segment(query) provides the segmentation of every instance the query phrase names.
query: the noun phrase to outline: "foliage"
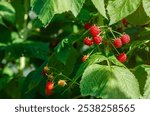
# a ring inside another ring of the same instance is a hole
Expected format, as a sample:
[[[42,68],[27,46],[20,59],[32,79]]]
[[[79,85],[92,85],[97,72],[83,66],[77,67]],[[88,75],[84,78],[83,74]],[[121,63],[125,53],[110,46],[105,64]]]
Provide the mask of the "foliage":
[[[135,0],[134,2],[131,0],[0,0],[0,81],[0,98],[92,98],[115,98],[130,99],[137,98],[150,98],[150,20],[150,0]],[[92,38],[89,30],[85,30],[83,26],[87,23],[98,26],[100,29],[100,35],[103,40],[99,45],[95,44],[88,46],[84,44],[84,38],[87,37]],[[121,48],[115,48],[112,41],[126,33],[130,36],[130,43],[125,45],[124,43]],[[54,81],[54,89],[51,96],[45,96],[45,86],[48,81]],[[117,55],[123,52],[127,54],[127,60],[124,64],[118,61]],[[62,87],[57,84],[61,80],[67,84]],[[81,59],[84,55],[88,56],[84,63]],[[49,67],[46,71],[45,67]]]

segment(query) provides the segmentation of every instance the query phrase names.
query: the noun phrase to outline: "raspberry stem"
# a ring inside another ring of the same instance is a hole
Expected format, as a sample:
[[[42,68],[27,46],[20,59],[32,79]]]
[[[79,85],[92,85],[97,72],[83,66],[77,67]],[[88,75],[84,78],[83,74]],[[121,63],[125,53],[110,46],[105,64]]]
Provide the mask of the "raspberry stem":
[[[112,43],[110,39],[109,40],[110,42],[113,47],[117,53],[118,54],[120,54],[118,50],[116,48]],[[114,38],[116,38],[114,34],[115,33],[113,33],[111,28],[108,28],[111,33],[112,34]]]
[[[122,36],[122,34],[114,30],[111,31],[118,34],[121,36]]]
[[[85,31],[80,38],[83,38],[84,35],[89,32],[89,29]]]
[[[110,31],[114,38],[115,40],[116,37],[113,32],[111,28],[109,26],[108,30]]]

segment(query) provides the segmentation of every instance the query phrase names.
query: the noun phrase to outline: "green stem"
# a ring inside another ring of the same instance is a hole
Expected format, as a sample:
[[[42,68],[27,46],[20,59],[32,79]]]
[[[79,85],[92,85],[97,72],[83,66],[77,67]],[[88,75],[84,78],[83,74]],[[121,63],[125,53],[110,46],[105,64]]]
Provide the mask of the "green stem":
[[[109,67],[111,67],[110,63],[107,59],[107,63]]]
[[[84,35],[90,31],[88,30],[86,30],[82,35],[80,38],[83,38]]]
[[[62,76],[69,80],[70,81],[72,81],[70,78],[65,75],[60,71],[59,71],[55,68],[54,67],[50,67],[50,68],[55,70],[56,72],[55,74],[58,76]],[[79,83],[75,82],[75,84],[79,85]],[[60,73],[56,73],[58,72],[60,72]]]
[[[100,26],[100,28],[108,28],[108,26]]]
[[[119,34],[121,37],[122,35],[122,34],[116,31],[112,30],[112,32]]]
[[[113,32],[111,28],[108,28],[109,32],[110,31],[114,38],[115,40],[116,37]]]
[[[100,47],[101,46],[97,45],[98,50],[100,53]]]
[[[120,54],[118,50],[116,48],[112,43],[110,39],[109,39],[111,44],[117,53]],[[109,28],[109,30],[113,36],[115,38],[116,38],[114,34],[115,33],[113,33],[111,28]]]

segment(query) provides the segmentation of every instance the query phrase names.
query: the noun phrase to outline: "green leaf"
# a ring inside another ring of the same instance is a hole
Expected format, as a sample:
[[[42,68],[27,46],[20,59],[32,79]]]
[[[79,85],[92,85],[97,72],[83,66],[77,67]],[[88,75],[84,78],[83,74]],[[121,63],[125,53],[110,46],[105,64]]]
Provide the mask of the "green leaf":
[[[0,17],[0,24],[4,26],[6,25],[4,23],[2,17]]]
[[[0,80],[0,92],[4,87],[5,89],[5,86],[14,78],[9,76],[3,76],[5,77],[1,77]]]
[[[24,42],[14,43],[7,46],[5,48],[6,53],[10,53],[8,55],[9,58],[18,58],[23,55],[25,56],[38,58],[41,59],[45,60],[48,59],[48,45],[47,43],[37,42],[31,41],[28,41]]]
[[[19,80],[15,78],[14,77],[12,81],[11,79],[11,82],[6,85],[5,90],[8,95],[13,99],[19,99],[21,95],[20,87],[19,84],[18,80],[19,82]]]
[[[92,64],[94,64],[102,62],[108,59],[100,53],[96,53],[92,55],[82,64],[81,65],[76,74],[75,78],[77,78],[81,77],[85,69]]]
[[[86,68],[86,69],[83,74],[82,79],[80,83],[81,94],[84,96],[91,95],[89,96],[94,96],[98,98],[138,98],[140,97],[139,86],[137,81],[134,75],[127,69],[122,67],[114,66],[108,67],[110,66],[101,65],[97,64],[93,64]]]
[[[141,94],[143,95],[144,93],[144,87],[146,83],[146,81],[148,77],[148,69],[150,71],[150,65],[149,67],[145,65],[141,65],[137,67],[136,66],[134,74],[135,76],[138,80]],[[149,76],[150,76],[150,75],[149,74]],[[150,72],[149,72],[149,73],[150,73]]]
[[[0,10],[1,8],[0,13],[0,17],[6,20],[11,22],[12,24],[15,20],[15,11],[13,7],[11,6],[12,5],[7,2],[0,2]]]
[[[104,0],[90,0],[92,1],[94,5],[102,16],[103,16],[107,19],[108,19],[106,15],[105,3]]]
[[[30,77],[31,79],[28,86],[28,91],[27,92],[31,91],[33,89],[38,86],[38,85],[41,81],[43,77],[42,72],[42,71],[44,67],[44,65],[45,67],[48,62],[49,61],[47,61],[45,61],[34,73],[34,74],[28,76],[32,76]]]
[[[76,49],[72,47],[73,48],[70,48],[68,56],[65,63],[65,67],[63,73],[67,76],[69,76],[72,72],[75,64],[78,57],[78,53]]]
[[[18,29],[22,29],[24,25],[23,21],[24,22],[25,6],[26,7],[28,7],[27,3],[26,5],[24,4],[30,0],[13,0],[11,3],[13,6],[16,12],[16,26],[20,28]]]
[[[149,16],[150,18],[150,0],[143,0],[143,6],[145,11],[148,17]]]
[[[115,65],[125,67],[124,65],[117,60],[115,56],[109,56],[108,58],[105,56],[101,54],[103,53],[98,52],[96,53],[95,53],[92,55],[82,64],[81,65],[78,70],[75,77],[73,78],[76,79],[77,79],[82,76],[83,73],[85,69],[89,66],[93,64],[98,64],[103,62],[107,62],[108,61],[112,63],[112,65]]]
[[[138,48],[139,48],[145,44],[146,44],[150,42],[150,40],[139,40],[132,42],[132,44],[130,46],[128,54],[132,54],[134,51],[135,50]],[[148,37],[148,39],[149,39],[149,38]]]
[[[108,56],[108,61],[109,61],[114,65],[125,67],[125,65],[121,63],[121,62],[117,60],[115,56],[114,55],[109,57]]]
[[[47,0],[43,1],[39,0],[31,0],[31,2],[32,10],[37,14],[39,19],[40,19],[44,26],[48,24],[51,21],[55,14],[59,14],[65,12],[71,11],[75,17],[77,16],[81,9],[85,0],[62,0],[64,1],[60,0]]]
[[[143,8],[142,3],[137,10],[126,18],[129,23],[136,25],[144,25],[148,23],[149,21],[150,23],[150,17],[147,16]],[[135,17],[136,17],[136,18],[135,19]]]
[[[135,0],[133,3],[133,0],[115,0],[113,1],[109,1],[107,8],[109,16],[110,16],[110,21],[109,25],[111,25],[117,22],[131,14],[135,11],[136,11],[136,9],[140,6],[141,2],[141,0]]]
[[[70,55],[72,51],[70,50],[73,50],[75,52],[72,48],[73,48],[72,45],[76,40],[77,42],[80,37],[78,35],[74,35],[72,34],[70,35],[66,38],[65,38],[60,42],[59,43],[55,48],[54,51],[55,49],[55,54],[58,60],[60,61],[64,64],[66,64],[67,61],[69,56]]]
[[[78,19],[86,23],[87,22],[91,19],[92,15],[91,17],[90,11],[89,11],[85,9],[83,7],[77,17]]]
[[[148,65],[146,66],[145,67],[145,71],[147,74],[147,78],[146,83],[144,89],[144,93],[143,98],[148,99],[150,99],[150,66]]]

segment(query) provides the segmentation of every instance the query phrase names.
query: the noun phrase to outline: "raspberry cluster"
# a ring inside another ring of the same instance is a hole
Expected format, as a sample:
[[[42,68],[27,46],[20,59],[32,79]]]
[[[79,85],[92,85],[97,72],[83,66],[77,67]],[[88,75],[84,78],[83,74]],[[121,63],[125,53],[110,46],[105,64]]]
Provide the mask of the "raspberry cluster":
[[[102,43],[102,37],[100,35],[100,28],[98,26],[89,24],[90,23],[86,23],[84,27],[87,31],[88,29],[92,37],[91,38],[87,37],[84,39],[84,44],[88,46],[92,46],[94,43],[98,45]]]
[[[100,29],[98,26],[90,24],[91,23],[87,23],[84,25],[84,29],[86,30],[90,30],[89,31],[91,35],[90,39],[89,37],[85,37],[83,41],[85,45],[90,46],[94,45],[92,44],[100,45],[102,42],[102,37],[100,35],[101,30]],[[85,62],[86,60],[89,56],[90,55],[84,55],[82,59],[82,62]]]
[[[91,36],[92,37],[85,37],[83,41],[85,45],[90,46],[92,46],[94,44],[98,45],[102,44],[103,38],[99,35],[101,34],[101,30],[100,27],[99,27],[95,25],[89,24],[91,23],[87,23],[84,25],[84,29],[89,31]],[[115,38],[113,41],[110,42],[112,43],[114,48],[116,49],[114,50],[117,50],[116,48],[120,48],[124,45],[129,43],[130,41],[130,36],[127,34],[121,34],[121,36],[116,38],[114,35]],[[127,56],[124,52],[120,53],[117,51],[118,53],[118,55],[116,57],[119,61],[123,63],[126,62],[127,58]],[[88,53],[86,56],[85,54],[82,58],[82,62],[84,62],[88,59],[89,55]],[[124,23],[126,23],[125,21],[127,20],[124,20]],[[111,32],[114,36],[113,32],[112,31]],[[107,44],[109,44],[108,41],[107,42],[106,40]],[[108,30],[110,29],[109,27]],[[105,44],[105,41],[104,42]]]
[[[54,85],[55,87],[54,81],[54,77],[52,73],[51,74],[50,70],[48,66],[45,66],[42,71],[42,75],[45,77],[46,75],[47,79],[45,90],[45,95],[48,96],[52,95],[53,93]],[[60,79],[57,83],[58,86],[65,87],[63,86],[67,85],[66,80],[62,80]]]
[[[123,44],[128,44],[130,41],[130,36],[127,34],[122,35],[120,38],[116,38],[113,43],[116,48],[121,48]]]
[[[122,44],[128,44],[130,41],[130,36],[127,34],[123,34],[120,38],[116,38],[113,42],[113,43],[116,48],[120,48],[124,45]],[[121,53],[117,56],[116,57],[120,62],[124,63],[127,59],[127,55],[123,52],[124,53]]]

